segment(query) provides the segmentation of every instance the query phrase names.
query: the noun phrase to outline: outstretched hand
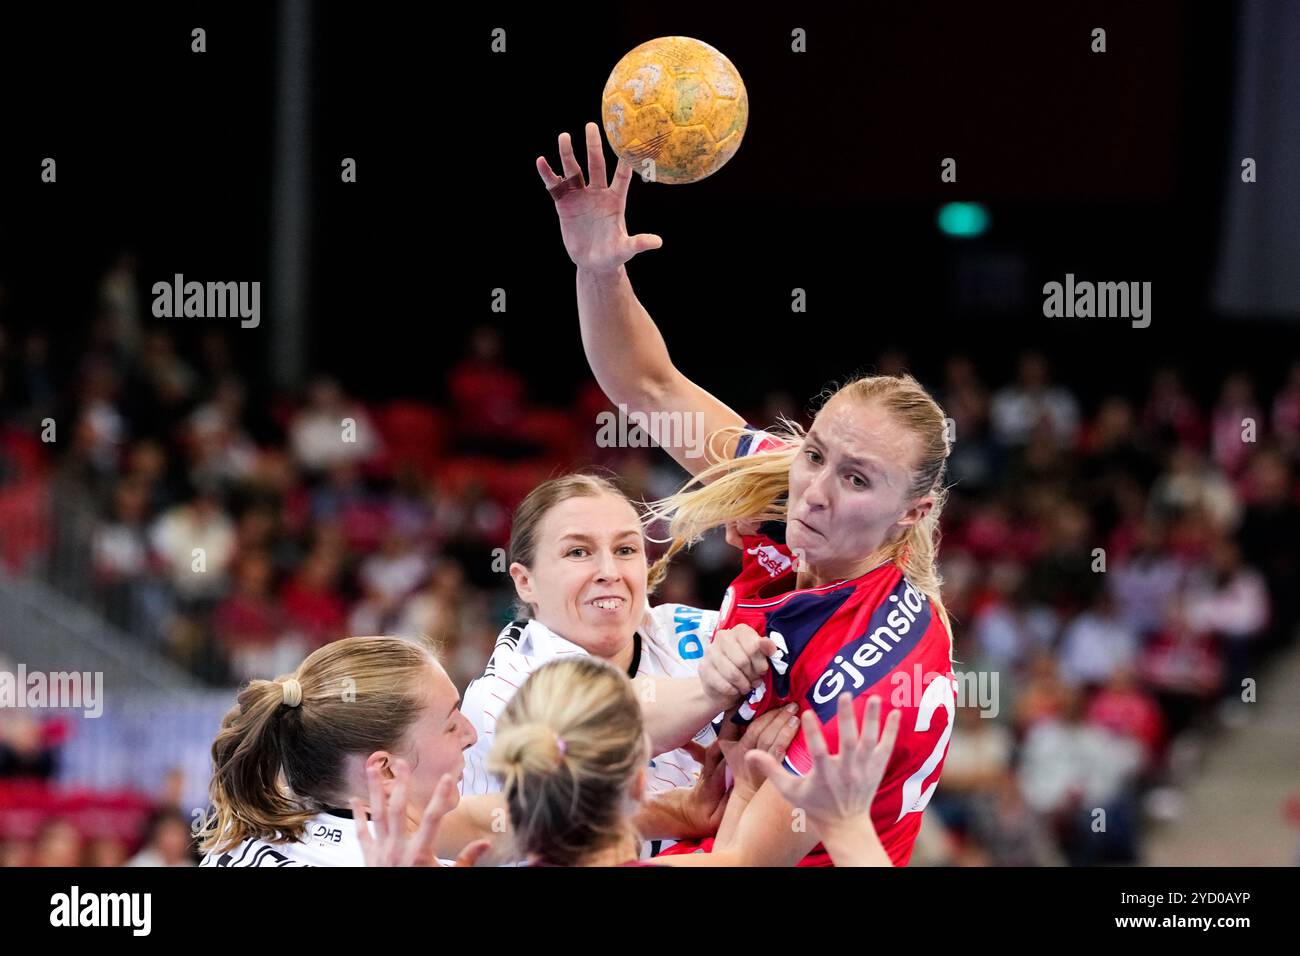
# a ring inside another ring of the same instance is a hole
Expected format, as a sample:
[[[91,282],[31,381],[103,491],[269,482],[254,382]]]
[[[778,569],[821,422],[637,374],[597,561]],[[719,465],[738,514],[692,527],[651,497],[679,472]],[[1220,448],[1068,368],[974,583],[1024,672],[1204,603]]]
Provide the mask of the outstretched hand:
[[[600,130],[595,122],[589,122],[585,128],[588,174],[585,182],[568,133],[559,134],[559,149],[563,176],[556,175],[543,155],[536,158],[536,167],[543,182],[554,199],[566,250],[578,268],[601,272],[613,271],[641,252],[659,248],[662,244],[660,237],[650,234],[627,235],[625,212],[628,188],[633,172],[632,166],[624,160],[619,160],[612,182],[608,182]]]
[[[410,777],[410,766],[399,758],[392,762],[394,781],[391,796],[385,794],[378,768],[367,767],[371,817],[376,831],[371,835],[365,807],[359,800],[352,799],[351,807],[366,866],[440,866],[435,850],[439,828],[445,816],[458,805],[456,782],[446,773],[440,779],[414,833],[407,833],[407,801]],[[456,861],[456,866],[469,867],[490,848],[490,841],[479,840],[465,847]]]
[[[789,773],[769,754],[759,750],[748,752],[745,759],[774,786],[787,802],[803,810],[814,826],[823,831],[846,826],[869,816],[870,808],[894,747],[902,711],[892,710],[879,734],[881,699],[876,695],[868,699],[862,727],[858,727],[851,695],[844,693],[838,700],[839,753],[830,755],[816,712],[810,709],[802,714],[804,738],[813,762],[812,770],[800,777]]]

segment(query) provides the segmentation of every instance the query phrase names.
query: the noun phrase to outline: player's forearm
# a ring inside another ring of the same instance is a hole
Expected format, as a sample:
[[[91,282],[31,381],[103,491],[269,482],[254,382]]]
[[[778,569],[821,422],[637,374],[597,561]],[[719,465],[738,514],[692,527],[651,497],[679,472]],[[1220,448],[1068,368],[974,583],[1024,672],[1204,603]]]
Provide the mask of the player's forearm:
[[[738,862],[728,865],[761,866],[794,866],[815,847],[818,841],[816,834],[809,831],[804,820],[776,790],[770,782],[764,782],[744,808],[733,835],[726,840],[715,841],[715,848]]]
[[[668,383],[676,373],[663,338],[650,315],[636,298],[624,266],[612,272],[596,272],[578,268],[576,281],[581,337],[588,362],[599,385],[613,403],[626,405],[631,411],[654,411],[647,407],[657,389]]]
[[[744,811],[754,796],[754,791],[747,787],[736,784],[729,793],[726,807],[715,837],[715,850],[720,847],[724,850],[734,845]]]
[[[690,788],[683,787],[650,796],[642,803],[634,819],[635,828],[641,837],[648,840],[671,840],[694,839],[703,836],[691,827],[681,809],[681,801]]]
[[[693,738],[715,717],[725,709],[726,703],[710,697],[706,692],[701,681],[695,678],[661,678],[642,676],[633,681],[642,709],[643,719],[655,755],[677,749]]]

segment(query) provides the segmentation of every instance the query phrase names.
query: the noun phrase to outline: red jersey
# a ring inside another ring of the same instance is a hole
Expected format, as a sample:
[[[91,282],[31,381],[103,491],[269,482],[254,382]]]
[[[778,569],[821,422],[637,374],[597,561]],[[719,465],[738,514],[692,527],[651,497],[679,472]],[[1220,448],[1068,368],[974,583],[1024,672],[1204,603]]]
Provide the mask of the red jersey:
[[[882,698],[881,721],[895,708],[903,711],[895,748],[872,805],[873,824],[894,866],[907,865],[922,815],[937,785],[952,731],[956,705],[956,682],[951,665],[951,637],[930,600],[906,581],[894,563],[884,564],[854,579],[814,588],[795,589],[796,559],[785,543],[785,525],[770,521],[755,534],[743,536],[742,571],[728,589],[720,612],[719,629],[747,624],[782,647],[766,676],[737,716],[745,720],[792,701],[817,713],[830,753],[838,752],[838,697],[846,691],[853,695],[855,713],[861,722],[870,695]],[[783,762],[788,771],[803,775],[813,766],[801,727]],[[743,436],[737,456],[771,448],[777,440],[760,432]],[[819,845],[800,865],[830,865],[829,857]]]

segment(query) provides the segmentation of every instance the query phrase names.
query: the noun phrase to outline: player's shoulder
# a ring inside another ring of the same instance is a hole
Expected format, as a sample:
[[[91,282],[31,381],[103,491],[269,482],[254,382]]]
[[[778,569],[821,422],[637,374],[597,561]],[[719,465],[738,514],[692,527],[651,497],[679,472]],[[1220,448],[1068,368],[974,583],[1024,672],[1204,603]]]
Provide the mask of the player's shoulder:
[[[699,633],[706,638],[711,635],[717,624],[719,612],[678,603],[663,603],[650,608],[649,615],[654,636],[671,636],[687,632]]]
[[[673,659],[692,665],[696,664],[703,655],[703,648],[711,642],[719,620],[719,612],[678,603],[664,603],[651,608],[647,616],[650,625],[643,631],[650,642]]]
[[[740,458],[783,449],[795,443],[795,439],[791,436],[759,429],[747,423],[738,439],[734,457]]]

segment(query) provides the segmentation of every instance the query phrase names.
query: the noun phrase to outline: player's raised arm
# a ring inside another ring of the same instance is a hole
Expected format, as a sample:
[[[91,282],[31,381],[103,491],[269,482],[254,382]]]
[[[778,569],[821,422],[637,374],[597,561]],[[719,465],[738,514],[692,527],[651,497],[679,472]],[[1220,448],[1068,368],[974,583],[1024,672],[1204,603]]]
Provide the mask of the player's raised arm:
[[[640,252],[660,248],[663,240],[652,234],[628,235],[624,217],[628,189],[633,173],[631,165],[620,159],[612,182],[608,182],[600,130],[596,123],[587,123],[588,178],[585,182],[568,133],[560,133],[559,146],[563,175],[556,175],[543,156],[536,159],[537,170],[555,201],[567,253],[577,267],[577,299],[584,351],[599,385],[612,402],[647,418],[652,436],[692,475],[734,450],[729,446],[708,449],[707,437],[722,428],[743,425],[743,419],[721,401],[685,377],[673,364],[661,334],[633,291],[623,264]]]

